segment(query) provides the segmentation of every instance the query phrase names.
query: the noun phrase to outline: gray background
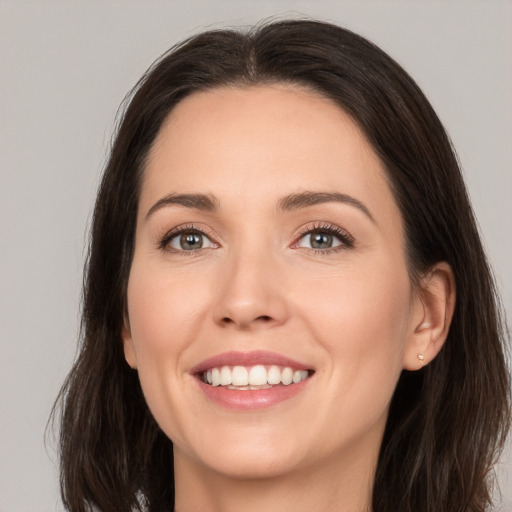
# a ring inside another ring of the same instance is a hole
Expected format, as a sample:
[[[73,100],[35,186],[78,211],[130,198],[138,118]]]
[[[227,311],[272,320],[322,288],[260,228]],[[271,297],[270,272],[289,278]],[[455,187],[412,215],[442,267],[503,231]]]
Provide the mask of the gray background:
[[[400,61],[424,89],[446,126],[459,153],[480,225],[504,298],[508,314],[512,318],[512,271],[509,262],[512,251],[512,3],[508,1],[333,1],[322,0],[292,1],[102,1],[0,1],[0,478],[0,512],[60,511],[55,444],[51,436],[45,448],[44,429],[54,398],[75,354],[80,288],[86,233],[99,174],[105,161],[117,106],[148,65],[173,43],[207,27],[250,24],[268,16],[303,14],[335,22],[367,36]],[[507,455],[499,466],[504,511],[512,511],[512,467]]]

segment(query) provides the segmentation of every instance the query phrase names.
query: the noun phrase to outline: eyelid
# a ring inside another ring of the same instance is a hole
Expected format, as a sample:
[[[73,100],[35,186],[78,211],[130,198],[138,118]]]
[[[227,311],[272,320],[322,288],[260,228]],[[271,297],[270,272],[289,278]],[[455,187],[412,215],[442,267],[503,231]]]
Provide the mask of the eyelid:
[[[176,226],[171,229],[164,232],[164,234],[158,237],[158,248],[169,252],[189,255],[192,253],[207,249],[216,248],[220,246],[216,239],[218,239],[211,229],[191,223],[187,223]],[[171,248],[169,248],[169,242],[175,237],[188,232],[201,234],[210,240],[214,247],[209,247],[193,250],[195,251],[188,251]]]
[[[331,248],[323,249],[306,248],[302,247],[303,249],[317,251],[320,253],[326,253],[350,248],[354,246],[355,239],[348,231],[335,224],[325,221],[317,221],[308,224],[300,229],[290,248],[297,249],[301,248],[298,244],[303,237],[314,232],[326,232],[336,237],[341,241],[340,245]]]

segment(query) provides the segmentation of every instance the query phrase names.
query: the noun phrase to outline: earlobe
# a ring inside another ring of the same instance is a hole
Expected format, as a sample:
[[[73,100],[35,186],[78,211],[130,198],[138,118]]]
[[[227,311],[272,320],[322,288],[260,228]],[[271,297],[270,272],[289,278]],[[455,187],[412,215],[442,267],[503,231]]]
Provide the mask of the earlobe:
[[[121,332],[121,336],[123,341],[123,347],[125,359],[129,366],[133,369],[137,369],[137,364],[136,355],[128,319],[125,319],[123,325]]]
[[[413,308],[412,321],[409,335],[404,353],[403,368],[409,370],[417,370],[429,363],[436,357],[446,341],[452,318],[455,305],[455,282],[452,269],[445,261],[435,265],[421,280]]]

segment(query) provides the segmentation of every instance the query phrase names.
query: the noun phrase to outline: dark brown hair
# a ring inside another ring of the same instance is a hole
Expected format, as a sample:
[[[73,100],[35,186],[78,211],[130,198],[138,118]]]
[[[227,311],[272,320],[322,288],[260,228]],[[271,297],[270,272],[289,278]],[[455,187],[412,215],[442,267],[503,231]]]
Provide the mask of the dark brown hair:
[[[388,179],[404,219],[410,273],[413,281],[439,261],[449,262],[455,275],[457,302],[448,338],[438,358],[419,372],[403,371],[394,395],[375,476],[372,512],[398,512],[485,511],[491,503],[492,467],[502,448],[509,424],[509,379],[504,355],[506,332],[500,316],[494,282],[481,243],[456,157],[444,128],[420,89],[398,64],[372,43],[345,29],[315,21],[286,21],[266,24],[249,31],[221,30],[202,33],[171,49],[152,66],[135,87],[119,125],[97,197],[84,282],[81,347],[78,358],[61,391],[61,487],[64,504],[71,512],[82,512],[94,507],[103,512],[170,511],[174,507],[172,444],[155,423],[144,400],[137,374],[125,363],[120,335],[126,300],[126,287],[132,258],[139,191],[146,158],[164,120],[180,100],[194,92],[226,85],[244,86],[279,82],[302,85],[336,102],[360,126],[386,168]]]

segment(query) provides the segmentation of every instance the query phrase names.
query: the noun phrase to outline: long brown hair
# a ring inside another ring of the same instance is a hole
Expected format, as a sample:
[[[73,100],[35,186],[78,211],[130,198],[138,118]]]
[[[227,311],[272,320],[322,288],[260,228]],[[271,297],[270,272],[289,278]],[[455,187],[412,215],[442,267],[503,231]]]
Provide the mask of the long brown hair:
[[[64,504],[71,512],[82,512],[94,507],[103,512],[127,512],[133,510],[172,511],[174,498],[172,444],[155,423],[144,400],[137,376],[125,363],[120,335],[126,303],[126,288],[132,256],[140,184],[147,155],[165,118],[179,101],[193,92],[230,84],[238,86],[281,82],[303,85],[336,102],[360,127],[386,167],[388,180],[404,219],[410,276],[414,280],[439,261],[449,262],[456,277],[457,301],[449,336],[438,358],[419,372],[403,371],[393,398],[375,476],[372,512],[398,512],[485,511],[491,503],[492,467],[502,448],[509,425],[509,380],[504,353],[507,337],[500,313],[495,286],[483,249],[455,153],[444,128],[420,89],[399,65],[372,43],[345,29],[315,21],[288,21],[266,24],[249,31],[223,30],[206,32],[185,41],[160,58],[141,79],[127,100],[97,197],[84,280],[81,345],[79,355],[61,391],[61,487]]]

